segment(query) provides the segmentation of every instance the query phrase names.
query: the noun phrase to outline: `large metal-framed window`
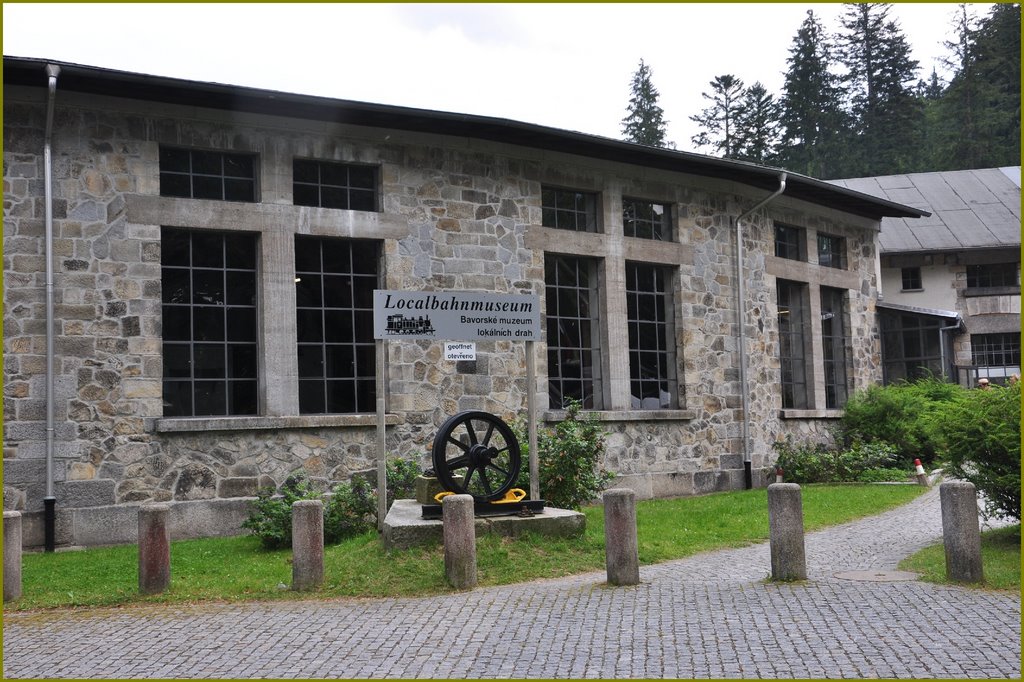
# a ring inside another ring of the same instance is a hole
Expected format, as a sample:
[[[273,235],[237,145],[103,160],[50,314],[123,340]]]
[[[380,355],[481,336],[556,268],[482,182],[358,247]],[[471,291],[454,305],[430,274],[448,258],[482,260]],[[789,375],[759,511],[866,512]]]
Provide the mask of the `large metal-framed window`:
[[[188,149],[161,146],[159,151],[160,191],[161,196],[246,202],[254,202],[256,198],[256,156],[252,154]]]
[[[786,259],[806,261],[806,234],[804,228],[775,223],[775,256]]]
[[[542,225],[546,227],[593,233],[598,231],[597,210],[597,194],[571,190],[542,187]]]
[[[777,283],[777,293],[782,399],[782,407],[792,409],[807,409],[809,405],[807,385],[807,361],[806,344],[808,328],[808,287],[806,283],[794,282],[780,279]]]
[[[293,204],[298,205],[365,211],[378,211],[377,177],[378,173],[376,166],[333,162],[293,159]]]
[[[817,237],[818,251],[818,264],[824,267],[828,267],[836,269],[846,269],[847,265],[846,244],[846,240],[844,237],[822,233],[818,233]]]
[[[889,384],[904,380],[908,381],[933,376],[942,376],[944,371],[942,364],[942,333],[940,329],[947,321],[937,317],[887,311],[880,311],[880,318],[882,333],[882,350],[884,382]]]
[[[670,219],[669,205],[636,199],[623,198],[623,224],[624,236],[666,241],[671,240]]]
[[[333,413],[368,413],[374,411],[376,396],[376,361],[373,331],[373,290],[378,287],[378,246],[376,242],[305,236],[295,236],[296,313],[299,380],[299,409],[302,414]]]
[[[845,290],[823,287],[820,291],[821,305],[821,330],[823,349],[825,396],[827,409],[838,409],[843,407],[848,397],[848,372],[846,302],[847,295]]]
[[[254,415],[258,412],[257,385],[258,352],[257,341],[256,235],[247,233],[232,233],[164,227],[161,232],[161,251],[164,417]]]
[[[628,327],[631,391],[631,406],[636,409],[666,409],[674,406],[675,371],[671,298],[670,291],[671,271],[666,268],[630,262],[626,262],[627,323]]]
[[[971,334],[972,365],[982,367],[1020,367],[1020,333],[1014,332],[1010,333]]]
[[[549,399],[552,408],[566,407],[571,399],[579,401],[588,409],[601,409],[601,374],[597,295],[597,262],[592,259],[559,255],[546,255],[545,260],[546,330],[548,369]]]
[[[968,265],[966,271],[968,288],[1015,287],[1020,285],[1019,270],[1019,264],[1012,263],[998,263],[978,265]]]

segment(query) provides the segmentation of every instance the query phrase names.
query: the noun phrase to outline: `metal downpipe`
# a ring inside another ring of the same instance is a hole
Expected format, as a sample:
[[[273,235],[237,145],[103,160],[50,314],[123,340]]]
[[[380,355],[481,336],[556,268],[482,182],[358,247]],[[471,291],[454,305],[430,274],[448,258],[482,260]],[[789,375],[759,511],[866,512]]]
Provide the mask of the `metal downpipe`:
[[[46,482],[44,502],[44,550],[52,553],[55,548],[55,519],[54,472],[54,387],[55,383],[54,360],[54,287],[53,258],[53,217],[52,162],[51,143],[57,78],[60,72],[60,66],[49,64],[45,69],[48,79],[48,95],[44,143],[44,193],[45,215],[45,271],[46,303]]]
[[[744,255],[742,225],[746,218],[778,197],[785,191],[786,186],[787,172],[781,172],[778,178],[779,186],[775,192],[735,218],[735,236],[736,242],[735,269],[737,284],[737,336],[740,359],[739,363],[742,418],[742,445],[744,466],[745,488],[750,490],[753,486],[752,460],[750,451],[749,384],[747,374],[747,359],[745,325],[746,313],[746,292],[743,267]]]

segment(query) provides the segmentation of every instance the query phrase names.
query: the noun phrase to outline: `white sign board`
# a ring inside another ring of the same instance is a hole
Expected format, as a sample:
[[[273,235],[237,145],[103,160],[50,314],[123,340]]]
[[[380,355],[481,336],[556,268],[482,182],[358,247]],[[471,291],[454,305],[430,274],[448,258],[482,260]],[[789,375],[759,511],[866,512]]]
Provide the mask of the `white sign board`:
[[[539,296],[535,295],[517,295],[462,291],[412,292],[400,290],[374,290],[374,338],[386,340],[401,339],[428,339],[469,341],[502,339],[526,341],[538,341],[541,337]]]
[[[475,342],[458,341],[460,342],[445,342],[444,347],[444,359],[450,361],[455,361],[476,360],[476,346]]]

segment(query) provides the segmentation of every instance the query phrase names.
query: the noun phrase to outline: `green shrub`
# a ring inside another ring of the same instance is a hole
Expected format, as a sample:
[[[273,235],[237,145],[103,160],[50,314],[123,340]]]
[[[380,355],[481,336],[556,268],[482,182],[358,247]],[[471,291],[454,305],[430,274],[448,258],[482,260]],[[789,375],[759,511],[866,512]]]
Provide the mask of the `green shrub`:
[[[294,502],[301,500],[320,499],[320,494],[313,489],[309,481],[300,473],[287,477],[281,487],[279,496],[274,487],[269,486],[258,490],[257,500],[253,504],[253,511],[241,527],[251,530],[261,541],[265,548],[274,549],[290,546],[292,537],[291,519],[292,515],[291,507]]]
[[[848,447],[858,440],[868,443],[884,442],[893,446],[902,463],[909,464],[919,457],[925,464],[934,461],[938,448],[938,442],[932,427],[934,414],[944,405],[956,399],[965,390],[957,385],[931,378],[909,383],[902,383],[885,386],[872,386],[853,394],[846,403],[837,436]]]
[[[324,533],[325,543],[335,543],[347,538],[362,534],[376,525],[378,496],[376,491],[365,477],[356,476],[349,482],[341,483],[334,487],[332,495],[325,505],[324,514]]]
[[[883,442],[867,443],[855,440],[848,448],[839,450],[830,448],[823,443],[795,443],[789,435],[785,440],[772,445],[777,454],[775,466],[783,469],[784,481],[802,483],[867,482],[878,480],[904,480],[908,472],[895,468],[898,457],[893,447]],[[764,470],[768,480],[774,480],[774,468]],[[896,478],[891,478],[895,472]]]
[[[565,419],[557,424],[553,429],[538,429],[538,454],[539,484],[541,496],[550,506],[576,510],[597,498],[615,476],[601,467],[605,445],[604,436],[599,422],[593,414],[582,416],[580,402],[573,401],[567,406]],[[525,425],[518,423],[513,427],[522,449],[522,466],[516,486],[529,491],[529,448]]]
[[[253,511],[242,526],[260,538],[263,546],[270,549],[291,547],[291,506],[296,500],[324,499],[301,473],[287,478],[281,487],[280,494],[272,487],[261,489],[253,506]],[[338,484],[324,504],[324,543],[335,543],[347,538],[364,533],[377,525],[377,491],[365,476],[353,476],[351,481]],[[396,459],[387,461],[388,509],[396,498],[413,497],[415,481],[420,472],[419,466],[411,460]]]
[[[946,404],[934,417],[933,426],[941,441],[948,464],[946,472],[954,477],[972,482],[985,497],[986,511],[994,516],[1005,516],[1021,520],[1021,432],[1020,427],[1021,409],[1021,391],[1019,382],[1005,387],[995,386],[987,390],[966,390],[961,392],[956,400]]]

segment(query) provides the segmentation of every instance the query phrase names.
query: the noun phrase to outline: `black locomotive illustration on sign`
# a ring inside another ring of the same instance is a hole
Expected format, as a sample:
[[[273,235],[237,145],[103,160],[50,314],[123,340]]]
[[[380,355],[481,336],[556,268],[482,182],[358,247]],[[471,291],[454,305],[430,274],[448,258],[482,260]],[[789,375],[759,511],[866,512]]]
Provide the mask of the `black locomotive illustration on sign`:
[[[433,334],[435,331],[429,316],[419,316],[418,318],[408,317],[408,318],[401,314],[396,314],[387,316],[387,325],[384,332],[391,335]]]

